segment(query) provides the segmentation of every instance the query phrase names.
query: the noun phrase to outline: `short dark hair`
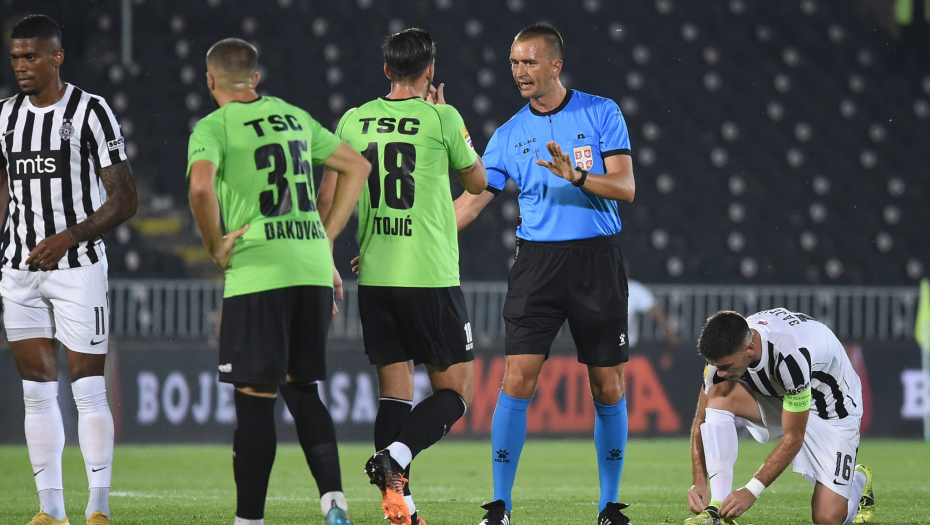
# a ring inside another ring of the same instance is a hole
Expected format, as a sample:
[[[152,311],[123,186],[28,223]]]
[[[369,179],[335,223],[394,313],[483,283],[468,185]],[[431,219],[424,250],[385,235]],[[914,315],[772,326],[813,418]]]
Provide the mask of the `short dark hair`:
[[[206,55],[206,62],[208,66],[212,65],[219,68],[228,73],[233,74],[254,73],[258,66],[258,53],[256,48],[251,44],[241,39],[235,38],[226,38],[215,43],[208,51]]]
[[[534,23],[523,28],[516,36],[514,41],[524,41],[535,38],[542,38],[546,43],[550,60],[563,59],[564,51],[564,45],[562,37],[556,28],[550,24],[544,23]]]
[[[61,44],[61,32],[59,27],[53,19],[45,15],[38,14],[34,15],[29,15],[20,20],[13,28],[11,34],[11,39],[39,39],[51,42],[58,46]]]
[[[416,76],[434,62],[436,54],[436,45],[427,31],[417,28],[409,28],[385,38],[381,47],[384,61],[394,81],[400,80]]]
[[[751,336],[750,328],[745,318],[737,312],[731,311],[719,311],[708,319],[703,328],[698,341],[698,351],[706,360],[717,361],[723,358],[734,354],[741,350]]]

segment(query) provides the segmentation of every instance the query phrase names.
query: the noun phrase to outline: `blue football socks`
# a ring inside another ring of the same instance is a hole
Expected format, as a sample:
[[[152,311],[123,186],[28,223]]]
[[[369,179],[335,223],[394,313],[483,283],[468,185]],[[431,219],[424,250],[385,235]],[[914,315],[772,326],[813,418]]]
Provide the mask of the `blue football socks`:
[[[491,435],[493,461],[492,465],[494,488],[494,500],[504,500],[507,510],[512,510],[512,490],[521,452],[525,443],[527,427],[527,407],[532,399],[520,399],[511,397],[500,391],[492,422]],[[624,429],[626,419],[624,410]],[[624,433],[624,443],[626,438]]]
[[[597,456],[600,487],[599,512],[604,510],[608,502],[617,502],[628,434],[628,423],[626,401],[625,395],[617,404],[608,406],[594,402],[596,411],[594,431],[594,439]]]

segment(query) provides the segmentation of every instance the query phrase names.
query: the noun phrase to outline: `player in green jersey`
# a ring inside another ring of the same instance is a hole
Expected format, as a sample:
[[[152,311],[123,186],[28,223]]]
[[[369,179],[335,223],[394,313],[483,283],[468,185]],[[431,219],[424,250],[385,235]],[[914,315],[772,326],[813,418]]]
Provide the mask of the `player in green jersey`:
[[[208,252],[225,275],[224,312],[221,326],[219,379],[235,385],[236,427],[233,444],[237,498],[236,525],[262,525],[268,481],[276,449],[274,408],[279,389],[295,421],[298,437],[321,494],[321,508],[328,525],[351,525],[342,491],[334,424],[318,393],[317,382],[326,378],[324,350],[326,335],[334,309],[333,296],[334,285],[341,296],[341,282],[331,259],[332,240],[341,232],[353,210],[371,166],[362,156],[341,142],[304,111],[277,98],[257,95],[257,52],[253,46],[236,38],[218,41],[207,53],[207,84],[219,108],[198,123],[189,141],[188,172],[191,207]],[[311,165],[322,163],[338,174],[326,220],[321,220],[315,201]],[[222,235],[221,218],[229,234]]]
[[[449,166],[456,170],[461,184],[473,195],[485,190],[487,182],[483,163],[474,150],[460,114],[453,107],[444,104],[442,88],[433,89],[435,47],[428,32],[418,29],[409,29],[388,37],[382,46],[385,73],[392,83],[390,94],[348,111],[339,124],[336,135],[367,158],[373,167],[359,203],[360,266],[359,271],[359,304],[366,352],[377,369],[381,400],[375,423],[375,455],[367,462],[366,473],[383,492],[385,516],[396,524],[421,523],[406,483],[412,458],[443,437],[471,404],[473,376],[473,345],[467,311],[459,285],[457,229],[450,188]],[[422,363],[426,366],[434,392],[411,410],[413,395],[413,366]],[[321,185],[321,208],[336,175],[328,170]]]

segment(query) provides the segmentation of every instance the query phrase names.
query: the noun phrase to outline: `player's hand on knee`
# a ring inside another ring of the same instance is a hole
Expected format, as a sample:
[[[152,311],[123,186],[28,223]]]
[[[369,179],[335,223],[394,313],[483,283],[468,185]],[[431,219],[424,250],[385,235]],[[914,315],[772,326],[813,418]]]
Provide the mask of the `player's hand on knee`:
[[[706,483],[702,485],[692,485],[687,494],[688,507],[693,513],[698,514],[703,511],[708,504],[707,495],[707,488]]]
[[[219,248],[216,253],[212,256],[214,261],[221,270],[225,272],[228,268],[230,259],[235,241],[250,229],[248,224],[247,224],[237,230],[227,233],[223,238]]]
[[[29,254],[25,262],[26,264],[33,265],[42,270],[50,270],[56,267],[57,263],[67,252],[69,248],[78,243],[70,230],[66,230],[41,240]]]
[[[725,499],[720,508],[720,513],[724,518],[733,519],[737,518],[749,509],[754,503],[756,499],[754,494],[744,487],[733,492]]]

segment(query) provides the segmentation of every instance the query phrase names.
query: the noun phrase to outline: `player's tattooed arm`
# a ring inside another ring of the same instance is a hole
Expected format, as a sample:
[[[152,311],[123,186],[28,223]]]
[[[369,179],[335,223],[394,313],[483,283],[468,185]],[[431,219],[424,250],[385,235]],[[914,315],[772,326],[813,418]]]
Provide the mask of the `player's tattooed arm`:
[[[487,186],[487,179],[485,167],[480,155],[471,166],[456,170],[460,182],[467,191],[474,195],[479,195],[484,191]]]
[[[76,243],[96,238],[109,231],[134,215],[137,209],[137,194],[128,160],[123,161],[100,170],[102,182],[107,194],[107,200],[98,210],[85,220],[69,229],[73,235]]]
[[[42,270],[49,270],[54,268],[70,247],[80,242],[100,237],[134,215],[137,209],[137,194],[128,160],[100,169],[100,176],[108,197],[106,202],[95,212],[83,221],[68,229],[44,239],[31,252],[25,262]]]

